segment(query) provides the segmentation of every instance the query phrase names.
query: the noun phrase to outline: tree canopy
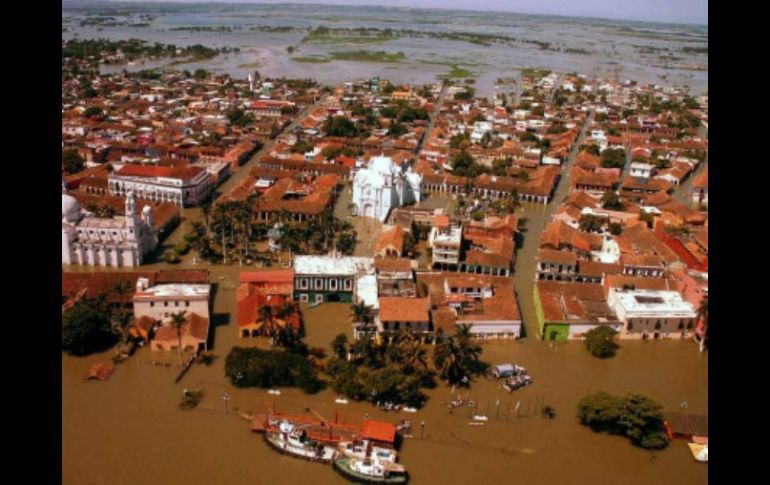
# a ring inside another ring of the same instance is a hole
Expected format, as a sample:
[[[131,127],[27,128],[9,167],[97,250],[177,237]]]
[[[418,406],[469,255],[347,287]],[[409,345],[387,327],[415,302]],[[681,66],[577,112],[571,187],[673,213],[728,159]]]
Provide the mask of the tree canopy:
[[[600,325],[586,333],[584,343],[589,352],[596,357],[601,358],[606,358],[614,356],[618,346],[613,339],[617,333],[614,329],[608,326]]]
[[[579,402],[577,415],[581,422],[595,431],[624,436],[630,439],[634,445],[647,449],[661,449],[668,446],[668,439],[664,430],[662,410],[661,405],[646,396],[635,394],[630,394],[624,397],[618,397],[602,391],[585,397]]]
[[[82,298],[62,314],[62,350],[74,355],[81,356],[103,351],[114,345],[117,339],[111,328],[110,315],[106,302],[102,299]]]

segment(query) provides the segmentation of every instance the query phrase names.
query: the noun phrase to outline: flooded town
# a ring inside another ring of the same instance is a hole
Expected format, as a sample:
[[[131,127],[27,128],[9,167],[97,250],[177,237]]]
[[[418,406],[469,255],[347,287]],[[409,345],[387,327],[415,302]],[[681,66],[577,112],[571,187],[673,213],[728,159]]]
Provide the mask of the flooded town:
[[[708,481],[708,146],[707,27],[587,20],[581,41],[550,38],[565,18],[449,11],[266,5],[64,4],[62,15],[62,482],[75,484],[184,483],[482,483],[702,484]],[[642,59],[628,43],[607,41],[601,56],[592,34],[643,42],[650,54],[678,48],[675,59]]]

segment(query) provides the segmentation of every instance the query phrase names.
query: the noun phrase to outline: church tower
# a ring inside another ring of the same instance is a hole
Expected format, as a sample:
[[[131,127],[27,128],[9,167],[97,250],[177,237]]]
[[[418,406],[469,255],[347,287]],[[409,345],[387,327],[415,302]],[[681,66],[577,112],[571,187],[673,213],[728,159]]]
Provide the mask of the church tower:
[[[126,196],[125,207],[125,212],[126,226],[128,231],[127,235],[127,239],[133,241],[137,239],[137,230],[138,228],[136,210],[136,197],[133,190],[129,190]]]

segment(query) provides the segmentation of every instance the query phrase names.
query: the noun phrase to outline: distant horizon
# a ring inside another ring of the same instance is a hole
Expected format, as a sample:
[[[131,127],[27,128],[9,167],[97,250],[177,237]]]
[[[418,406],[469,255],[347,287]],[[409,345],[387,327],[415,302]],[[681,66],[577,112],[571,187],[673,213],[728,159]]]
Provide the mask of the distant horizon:
[[[595,20],[635,22],[708,27],[708,0],[678,0],[681,2],[705,4],[705,19],[701,19],[701,15],[692,15],[688,18],[676,17],[662,17],[655,19],[644,13],[621,13],[613,17],[595,9],[602,8],[598,5],[592,7],[575,9],[575,1],[563,0],[567,5],[568,12],[555,12],[547,7],[544,11],[538,0],[490,0],[486,2],[493,7],[484,9],[475,5],[469,8],[454,3],[465,0],[363,0],[359,3],[352,0],[304,0],[300,1],[266,0],[259,1],[255,0],[62,0],[62,6],[69,4],[91,5],[110,4],[197,4],[250,5],[254,6],[271,5],[308,5],[325,7],[376,7],[393,10],[458,11],[488,13],[501,13],[551,17],[596,19]],[[638,8],[640,3],[633,0],[583,0],[586,4],[607,3],[606,10],[617,9],[619,3],[634,4],[632,8]],[[653,0],[642,3],[646,7],[659,13],[676,0]],[[513,9],[506,9],[502,6],[510,5]],[[525,3],[521,7],[514,3]],[[537,4],[533,10],[530,4]],[[553,0],[558,3],[562,0]],[[547,4],[553,4],[550,0]]]

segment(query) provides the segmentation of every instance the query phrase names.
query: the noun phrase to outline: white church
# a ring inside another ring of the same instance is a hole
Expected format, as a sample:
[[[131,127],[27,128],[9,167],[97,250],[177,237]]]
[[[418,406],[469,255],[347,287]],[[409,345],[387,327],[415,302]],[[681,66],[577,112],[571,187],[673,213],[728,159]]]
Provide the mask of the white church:
[[[352,202],[355,206],[357,216],[374,218],[380,221],[385,221],[391,208],[402,206],[421,201],[421,190],[422,176],[412,171],[410,166],[404,174],[401,168],[390,157],[378,156],[371,159],[367,167],[359,170],[353,180],[353,191]]]
[[[62,264],[122,267],[133,267],[141,265],[144,255],[153,250],[158,244],[157,234],[153,226],[153,216],[151,207],[147,205],[143,208],[141,217],[136,214],[136,197],[133,192],[128,192],[125,204],[125,216],[116,216],[109,218],[101,218],[81,209],[77,199],[65,193],[62,194]]]

